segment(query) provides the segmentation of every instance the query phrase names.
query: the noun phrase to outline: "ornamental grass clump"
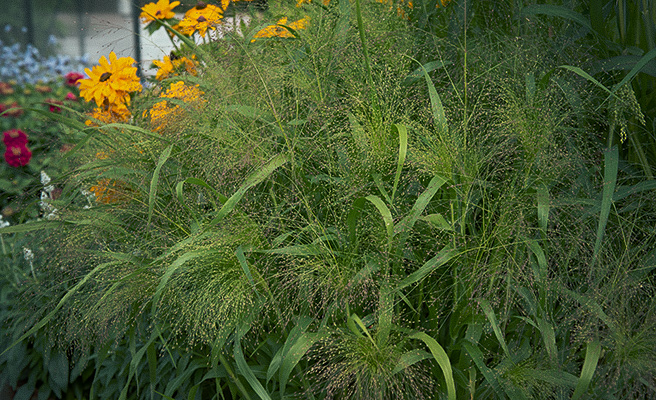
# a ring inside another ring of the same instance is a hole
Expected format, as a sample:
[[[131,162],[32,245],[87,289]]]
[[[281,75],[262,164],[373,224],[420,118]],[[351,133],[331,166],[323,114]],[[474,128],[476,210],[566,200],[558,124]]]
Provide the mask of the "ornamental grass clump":
[[[263,13],[252,8],[251,22],[219,39],[207,34],[199,45],[173,28],[165,13],[151,21],[173,33],[181,45],[173,54],[197,61],[194,72],[179,67],[174,77],[166,65],[148,88],[138,92],[126,60],[116,60],[93,73],[82,94],[102,107],[115,101],[127,108],[129,118],[76,124],[84,134],[72,158],[77,166],[66,178],[57,219],[23,228],[34,231],[34,276],[25,278],[23,314],[12,319],[18,343],[36,333],[69,350],[69,359],[88,364],[95,378],[89,385],[104,398],[152,397],[283,399],[289,397],[325,399],[536,398],[600,396],[635,397],[650,395],[656,374],[653,301],[653,181],[637,178],[595,129],[606,91],[577,72],[588,55],[584,43],[554,40],[542,20],[517,20],[518,26],[490,31],[497,11],[478,5],[473,15],[465,2],[420,1],[402,15],[388,2],[335,0],[328,2],[272,2]],[[120,66],[127,73],[113,87],[99,78]],[[168,5],[162,2],[143,8],[154,17]],[[299,30],[280,21],[284,19],[305,22]],[[120,201],[102,201],[114,191],[121,195]],[[215,4],[228,15],[234,4]],[[199,4],[189,12],[199,12],[211,5]]]

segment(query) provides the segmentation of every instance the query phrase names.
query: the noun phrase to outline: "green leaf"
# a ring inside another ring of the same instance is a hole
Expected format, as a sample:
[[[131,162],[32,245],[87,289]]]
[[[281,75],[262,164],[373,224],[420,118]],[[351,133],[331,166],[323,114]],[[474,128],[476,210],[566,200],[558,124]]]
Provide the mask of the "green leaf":
[[[442,104],[441,99],[436,89],[432,80],[429,75],[427,70],[424,66],[420,64],[424,74],[425,79],[427,84],[431,106],[434,122],[438,129],[440,134],[448,133],[448,123],[445,114],[444,108]],[[418,62],[418,61],[413,59],[413,61]]]
[[[546,185],[540,185],[536,188],[537,196],[537,208],[538,224],[545,236],[547,233],[549,212],[550,206],[549,192]]]
[[[434,339],[425,333],[421,332],[417,332],[409,336],[410,338],[422,340],[428,347],[433,357],[437,362],[443,372],[447,386],[448,400],[456,400],[456,391],[450,359],[441,345]]]
[[[388,243],[391,243],[394,233],[394,228],[393,219],[391,213],[389,209],[381,199],[377,196],[373,195],[365,196],[365,199],[371,202],[378,210],[382,216],[385,226],[387,233]]]
[[[521,14],[522,16],[541,15],[545,15],[557,17],[576,22],[582,26],[591,30],[593,29],[589,21],[581,14],[574,11],[570,8],[563,6],[547,4],[533,4],[522,9]]]
[[[429,223],[435,227],[442,230],[450,231],[454,231],[453,226],[440,214],[430,214],[420,218],[420,219]]]
[[[594,265],[600,251],[604,233],[608,220],[612,203],[613,194],[616,186],[619,160],[618,148],[615,145],[614,147],[605,151],[604,156],[605,167],[604,170],[604,180],[600,213],[595,243],[593,253],[592,264]]]
[[[395,291],[400,291],[409,286],[419,282],[420,281],[435,270],[446,263],[458,253],[449,245],[447,245],[435,256],[426,262],[424,265],[397,284]]]
[[[160,156],[157,164],[153,173],[150,184],[149,196],[148,207],[148,213],[147,226],[150,226],[154,209],[155,202],[157,194],[157,189],[159,178],[160,171],[163,165],[168,159],[171,153],[172,149],[172,145],[170,145],[162,152]]]
[[[407,236],[417,220],[418,220],[421,214],[438,191],[444,184],[446,180],[439,176],[435,176],[430,181],[426,189],[417,199],[408,215],[403,218],[394,228],[394,236],[403,233]],[[404,243],[400,243],[402,246]]]
[[[399,135],[399,155],[397,163],[397,169],[395,175],[393,187],[391,196],[392,200],[390,203],[391,205],[393,201],[397,190],[400,177],[407,153],[407,147],[408,141],[407,128],[402,124],[396,124],[394,125]]]
[[[489,302],[485,299],[479,299],[480,305],[483,311],[491,325],[494,333],[502,348],[506,356],[506,357],[510,358],[510,353],[498,323],[494,312]]]
[[[392,374],[395,374],[418,362],[425,360],[425,359],[434,358],[432,354],[423,350],[415,349],[414,350],[410,350],[400,356],[396,366],[395,367],[392,372]]]
[[[279,376],[281,398],[284,398],[285,388],[292,370],[317,340],[324,336],[320,334],[304,332],[298,338],[295,342],[283,356]]]
[[[573,400],[577,400],[582,397],[586,393],[597,365],[601,352],[601,346],[600,341],[596,340],[591,342],[587,345],[586,355],[583,367],[574,392],[571,399]]]
[[[246,363],[240,341],[242,336],[248,331],[248,327],[242,326],[236,334],[235,337],[233,353],[237,366],[238,371],[243,375],[251,387],[262,400],[272,400],[266,390],[255,376],[249,365]]]

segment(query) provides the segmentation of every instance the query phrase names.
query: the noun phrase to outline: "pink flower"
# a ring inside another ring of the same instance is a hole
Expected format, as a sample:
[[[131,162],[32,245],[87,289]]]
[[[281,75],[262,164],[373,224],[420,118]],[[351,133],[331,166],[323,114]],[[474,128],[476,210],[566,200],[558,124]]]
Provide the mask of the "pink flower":
[[[28,137],[25,132],[19,129],[11,129],[3,133],[3,141],[7,147],[18,146],[25,146],[28,141]]]
[[[65,95],[65,100],[72,101],[77,101],[78,97],[74,94],[72,92],[68,92],[66,96]]]
[[[17,167],[26,166],[30,162],[32,155],[31,151],[24,145],[19,145],[17,146],[8,146],[6,151],[4,155],[6,161],[9,165],[13,167]]]
[[[66,85],[73,87],[77,86],[79,85],[78,81],[84,78],[84,75],[80,73],[76,72],[69,72],[69,73],[65,75],[65,81]]]

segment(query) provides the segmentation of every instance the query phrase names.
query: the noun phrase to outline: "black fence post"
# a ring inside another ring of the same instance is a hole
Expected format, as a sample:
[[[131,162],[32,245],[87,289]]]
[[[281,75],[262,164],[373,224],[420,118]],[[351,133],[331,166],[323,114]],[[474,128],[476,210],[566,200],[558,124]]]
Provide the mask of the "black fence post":
[[[140,24],[139,20],[140,10],[139,2],[133,2],[131,9],[132,24],[132,28],[134,36],[134,41],[135,59],[137,66],[137,75],[141,79],[143,79],[143,75],[141,63],[142,63],[141,50]]]
[[[32,4],[31,0],[24,0],[25,18],[25,27],[27,30],[27,43],[33,45],[34,45],[34,27],[32,9]]]

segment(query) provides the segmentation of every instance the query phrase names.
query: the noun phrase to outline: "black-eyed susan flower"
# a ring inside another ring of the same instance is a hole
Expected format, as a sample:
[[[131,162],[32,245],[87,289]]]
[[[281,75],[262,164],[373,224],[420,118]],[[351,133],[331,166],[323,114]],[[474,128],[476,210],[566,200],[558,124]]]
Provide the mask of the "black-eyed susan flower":
[[[172,53],[170,56],[164,56],[162,60],[153,60],[153,64],[159,68],[156,74],[156,79],[159,80],[165,79],[171,76],[178,75],[183,70],[192,75],[197,75],[196,63],[186,57],[179,57]]]
[[[93,69],[86,68],[85,71],[89,78],[79,80],[80,86],[80,95],[88,102],[94,100],[99,107],[108,104],[130,104],[130,98],[129,93],[143,90],[136,73],[138,68],[132,66],[135,62],[134,58],[128,57],[117,58],[115,52],[111,52],[108,61],[106,57],[102,56],[99,61],[99,65],[93,67]]]
[[[175,18],[175,14],[172,10],[181,3],[177,0],[169,4],[169,0],[158,0],[157,3],[149,3],[140,9],[142,10],[140,16],[141,20],[146,23],[158,20]]]
[[[229,4],[229,0],[221,0],[221,7],[200,2],[194,7],[187,11],[182,21],[178,24],[182,33],[186,35],[191,35],[198,31],[200,36],[205,36],[208,29],[215,30],[220,21],[223,17],[223,13],[225,9]]]
[[[155,131],[162,129],[168,122],[180,117],[181,110],[179,104],[172,105],[165,99],[176,99],[181,100],[192,106],[198,106],[206,101],[202,98],[204,92],[199,89],[199,85],[190,86],[185,84],[182,80],[172,84],[163,94],[159,95],[163,100],[153,105],[149,112],[151,123]]]
[[[287,17],[283,17],[274,25],[267,26],[267,27],[257,32],[253,37],[252,42],[259,38],[271,38],[273,37],[290,38],[294,37],[289,30],[282,26],[287,26],[293,30],[306,29],[309,22],[308,18],[303,18],[299,20],[287,24]]]
[[[131,114],[129,110],[125,104],[120,103],[97,107],[91,111],[92,112],[88,115],[96,121],[86,120],[85,123],[88,126],[97,126],[97,121],[104,124],[124,122],[128,122],[130,120]]]

